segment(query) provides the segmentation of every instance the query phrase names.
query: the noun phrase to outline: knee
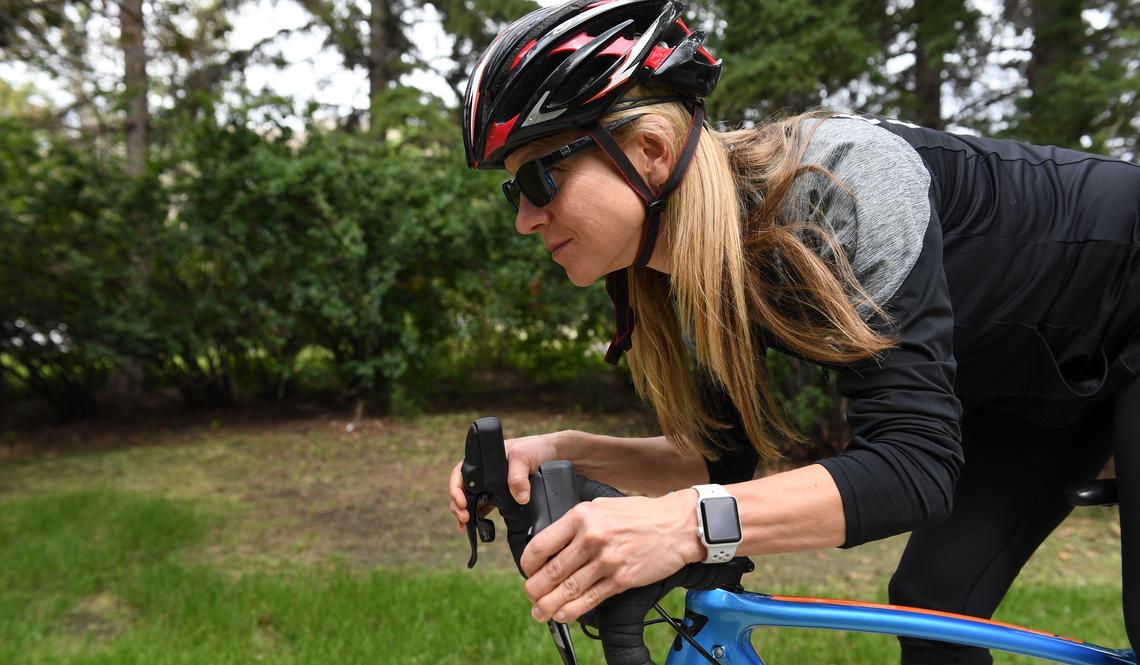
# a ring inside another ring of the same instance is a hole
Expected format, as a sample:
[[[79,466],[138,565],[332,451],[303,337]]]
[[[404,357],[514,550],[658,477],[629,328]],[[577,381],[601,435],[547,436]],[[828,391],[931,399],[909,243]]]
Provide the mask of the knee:
[[[888,596],[891,604],[932,609],[951,612],[963,612],[966,600],[963,589],[967,586],[950,574],[951,568],[929,558],[911,557],[903,558],[888,584]]]
[[[922,581],[906,571],[904,565],[900,564],[891,578],[888,585],[888,596],[890,604],[906,606],[922,606],[922,598],[929,596],[922,588]]]

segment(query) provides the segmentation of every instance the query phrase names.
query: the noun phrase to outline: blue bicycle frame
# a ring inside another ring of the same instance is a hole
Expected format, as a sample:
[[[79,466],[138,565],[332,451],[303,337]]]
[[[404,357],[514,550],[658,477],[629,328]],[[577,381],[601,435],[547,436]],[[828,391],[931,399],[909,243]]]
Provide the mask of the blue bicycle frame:
[[[688,591],[686,598],[685,628],[690,632],[694,625],[693,614],[708,619],[693,638],[720,663],[764,665],[751,643],[751,630],[757,627],[794,627],[827,629],[926,638],[988,648],[1075,665],[1137,665],[1135,654],[1132,650],[1115,650],[1055,635],[992,621],[919,609],[844,601],[776,596],[748,592],[738,593],[718,589],[710,591]],[[665,665],[708,665],[706,658],[685,641],[678,639],[670,651]]]

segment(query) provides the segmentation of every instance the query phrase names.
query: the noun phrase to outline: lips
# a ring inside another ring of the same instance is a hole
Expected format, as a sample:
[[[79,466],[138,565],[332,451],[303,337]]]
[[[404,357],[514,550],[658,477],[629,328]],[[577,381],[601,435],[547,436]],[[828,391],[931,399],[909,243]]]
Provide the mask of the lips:
[[[552,254],[556,253],[559,249],[563,247],[571,241],[569,238],[565,240],[545,245],[546,247]]]

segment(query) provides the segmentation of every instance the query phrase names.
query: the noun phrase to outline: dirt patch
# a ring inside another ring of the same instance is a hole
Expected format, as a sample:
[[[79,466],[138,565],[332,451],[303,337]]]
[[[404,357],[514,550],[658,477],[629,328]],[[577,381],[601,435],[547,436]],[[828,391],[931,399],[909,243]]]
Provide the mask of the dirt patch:
[[[414,564],[459,566],[466,562],[470,551],[465,533],[458,532],[447,508],[446,485],[452,466],[461,459],[466,428],[476,414],[422,417],[413,421],[365,420],[346,432],[346,423],[335,421],[308,446],[296,441],[258,442],[256,475],[242,498],[242,530],[258,534],[248,542],[250,549],[310,560],[340,560],[359,567]],[[539,412],[517,412],[503,415],[509,437],[570,427],[571,423],[557,416]],[[653,424],[636,414],[587,417],[585,423],[600,431],[616,431],[632,435],[648,433]],[[481,546],[480,560],[496,566],[512,566],[506,546]]]
[[[129,629],[132,622],[133,611],[125,601],[110,593],[101,593],[83,598],[62,617],[61,622],[64,633],[69,637],[100,642],[107,642]]]

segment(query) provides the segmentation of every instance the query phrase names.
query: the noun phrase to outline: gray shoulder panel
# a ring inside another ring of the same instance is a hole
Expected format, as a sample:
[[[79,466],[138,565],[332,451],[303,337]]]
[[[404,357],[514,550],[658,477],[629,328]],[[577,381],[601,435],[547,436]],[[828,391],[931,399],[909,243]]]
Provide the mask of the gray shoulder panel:
[[[917,152],[901,138],[862,119],[848,116],[823,120],[806,120],[800,129],[812,136],[803,163],[819,165],[829,170],[847,189],[820,174],[810,173],[801,176],[785,208],[789,220],[806,221],[828,228],[843,248],[857,278],[878,305],[886,303],[904,281],[918,259],[931,213],[929,196],[930,176]]]

